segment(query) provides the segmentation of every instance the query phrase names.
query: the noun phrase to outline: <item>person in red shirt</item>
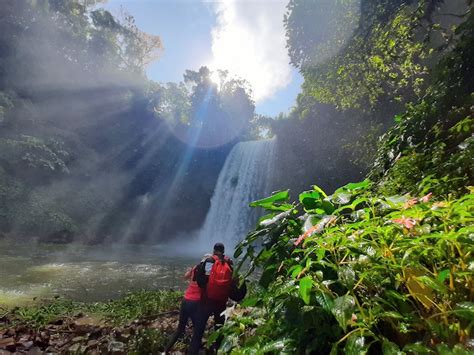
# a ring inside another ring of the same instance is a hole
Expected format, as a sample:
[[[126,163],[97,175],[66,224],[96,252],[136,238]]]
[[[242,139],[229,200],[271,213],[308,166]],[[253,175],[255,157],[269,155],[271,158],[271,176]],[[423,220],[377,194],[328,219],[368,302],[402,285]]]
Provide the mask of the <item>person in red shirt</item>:
[[[222,313],[226,308],[227,301],[230,295],[232,282],[233,266],[232,260],[224,254],[225,249],[223,243],[215,243],[213,251],[213,255],[206,258],[202,261],[196,272],[197,283],[203,291],[202,298],[197,311],[196,320],[193,324],[193,334],[188,351],[188,355],[197,355],[201,346],[202,337],[204,333],[208,319],[211,315],[214,316],[215,328],[217,329],[224,324],[224,317]],[[216,344],[217,348],[221,340],[218,339]]]
[[[186,327],[190,318],[194,326],[196,323],[196,318],[197,314],[198,306],[201,300],[202,294],[202,288],[200,288],[195,279],[196,266],[187,271],[184,276],[185,279],[190,281],[183,298],[180,309],[178,328],[177,329],[170,338],[165,348],[165,353],[169,352],[179,338],[183,336]]]

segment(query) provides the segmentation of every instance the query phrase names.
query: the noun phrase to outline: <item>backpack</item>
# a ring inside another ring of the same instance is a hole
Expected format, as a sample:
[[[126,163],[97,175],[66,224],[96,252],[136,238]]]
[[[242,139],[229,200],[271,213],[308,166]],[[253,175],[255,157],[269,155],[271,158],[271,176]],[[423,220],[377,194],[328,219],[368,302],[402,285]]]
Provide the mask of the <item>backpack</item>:
[[[196,281],[199,287],[201,288],[205,288],[208,282],[209,277],[210,276],[206,275],[205,268],[206,262],[210,262],[206,259],[199,263],[196,267],[196,271],[194,275],[193,281]]]
[[[245,279],[240,279],[239,277],[235,277],[232,281],[229,297],[232,301],[238,302],[242,301],[245,297],[247,293],[247,287]]]
[[[218,258],[220,257],[213,255],[214,263],[211,269],[206,289],[207,298],[211,300],[218,301],[226,302],[229,297],[232,284],[233,276],[233,271],[229,259],[226,257],[223,259]]]

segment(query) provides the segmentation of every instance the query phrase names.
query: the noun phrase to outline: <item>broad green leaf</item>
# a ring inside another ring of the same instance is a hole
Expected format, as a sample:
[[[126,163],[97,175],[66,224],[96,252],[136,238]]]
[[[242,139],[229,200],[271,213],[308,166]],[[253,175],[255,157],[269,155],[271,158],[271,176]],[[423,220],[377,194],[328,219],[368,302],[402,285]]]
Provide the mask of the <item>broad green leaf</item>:
[[[235,348],[235,344],[239,343],[238,342],[238,336],[235,334],[227,334],[224,338],[224,339],[219,349],[219,350],[225,352],[223,353],[228,353],[232,350],[231,349]]]
[[[397,312],[393,311],[386,311],[388,312],[383,312],[379,314],[379,317],[382,318],[387,318],[400,319],[404,319],[405,317],[401,314]]]
[[[305,304],[309,304],[310,302],[310,295],[313,284],[313,281],[311,277],[307,276],[301,279],[299,283],[299,292],[302,299],[305,303]]]
[[[236,247],[235,250],[234,254],[234,258],[238,258],[242,253],[243,251],[243,247],[244,246],[240,245]]]
[[[406,268],[404,271],[406,281],[406,285],[411,295],[420,302],[428,309],[432,307],[434,297],[433,288],[431,284],[432,279],[425,275],[425,271],[420,269],[412,268]]]
[[[265,221],[265,220],[273,218],[277,213],[278,212],[273,212],[268,214],[261,216],[263,217],[260,217],[257,223],[258,224],[260,224],[260,222]]]
[[[290,341],[291,340],[286,339],[282,339],[284,340],[279,340],[268,343],[263,346],[259,352],[259,353],[263,354],[271,352],[275,352],[279,353],[284,350],[287,345]]]
[[[347,191],[362,190],[367,188],[370,186],[370,182],[369,180],[365,180],[357,183],[351,183],[347,184],[340,189],[342,189],[349,190]]]
[[[324,212],[328,215],[332,214],[335,210],[335,206],[329,201],[327,200],[323,200],[322,202],[321,200],[320,208],[324,210]]]
[[[328,197],[327,196],[327,195],[321,188],[316,185],[312,185],[313,190],[316,192],[320,193],[323,197],[324,198]]]
[[[399,347],[394,343],[384,338],[382,342],[382,349],[383,355],[401,355],[405,353],[401,352]]]
[[[349,295],[345,295],[340,297],[339,297],[334,300],[334,304],[332,309],[332,313],[335,317],[339,324],[342,329],[346,330],[348,323],[352,316],[352,314],[355,310],[355,301],[353,297]]]
[[[291,204],[286,203],[280,204],[276,204],[272,202],[268,202],[264,203],[259,203],[258,205],[254,205],[250,204],[251,207],[255,207],[256,206],[261,207],[268,210],[273,211],[280,211],[285,212],[292,209],[294,206]]]
[[[395,208],[403,206],[408,200],[409,199],[407,196],[393,195],[395,196],[390,196],[385,198],[385,199],[392,208]]]
[[[285,190],[287,191],[281,191],[273,194],[272,196],[252,202],[248,205],[251,207],[263,207],[263,205],[271,204],[275,202],[279,202],[288,201],[289,197],[289,190]]]
[[[344,348],[344,353],[347,355],[359,355],[366,354],[368,351],[369,346],[366,341],[365,337],[364,337],[357,333],[355,333],[348,337],[346,344]]]
[[[369,180],[365,180],[358,183],[350,183],[342,187],[337,189],[328,199],[333,202],[340,205],[345,205],[349,203],[353,195],[357,195],[358,192],[363,190],[367,188],[370,184]]]
[[[291,271],[291,276],[292,278],[296,278],[299,275],[303,268],[301,265],[294,265],[288,272],[290,273]]]
[[[411,352],[417,354],[429,354],[434,353],[433,351],[426,346],[418,342],[417,343],[409,344],[406,345],[403,349],[403,351]]]
[[[211,333],[208,338],[207,340],[207,344],[210,345],[211,345],[219,338],[220,334],[220,333],[216,331],[216,332]]]
[[[325,255],[326,251],[324,248],[319,248],[316,253],[317,257],[317,261],[319,261],[323,259]]]
[[[299,195],[299,200],[303,205],[306,211],[307,210],[316,209],[320,205],[319,203],[322,199],[322,195],[319,193],[315,191],[305,191]]]
[[[251,297],[253,298],[246,298],[241,304],[242,307],[253,307],[259,303],[260,302],[260,298],[256,297]]]
[[[470,302],[466,301],[457,304],[457,308],[455,309],[454,313],[460,317],[471,321],[474,321],[474,302]]]
[[[417,281],[426,286],[443,294],[447,292],[447,290],[446,286],[442,283],[438,281],[438,280],[428,276],[419,276],[415,278]]]
[[[341,205],[345,205],[349,203],[352,197],[352,194],[349,192],[342,191],[340,192],[336,192],[332,195],[330,197],[331,201],[337,204]]]
[[[270,228],[275,225],[281,222],[283,219],[288,217],[291,213],[291,209],[280,213],[276,215],[272,218],[261,221],[259,224],[262,227],[266,227]]]
[[[438,354],[441,355],[472,355],[472,351],[470,351],[465,348],[460,344],[456,344],[452,349],[446,344],[441,344],[436,347],[436,349]]]
[[[334,303],[333,299],[331,295],[323,291],[318,291],[315,293],[315,297],[320,306],[325,310],[329,312],[331,312],[332,309],[334,305]]]
[[[368,201],[368,198],[364,197],[362,197],[355,200],[349,205],[345,205],[337,209],[336,211],[339,213],[343,212],[345,210],[352,211],[356,210],[358,206]]]
[[[351,289],[355,283],[356,274],[355,273],[353,269],[349,266],[342,266],[338,271],[338,277],[342,284],[349,289]]]

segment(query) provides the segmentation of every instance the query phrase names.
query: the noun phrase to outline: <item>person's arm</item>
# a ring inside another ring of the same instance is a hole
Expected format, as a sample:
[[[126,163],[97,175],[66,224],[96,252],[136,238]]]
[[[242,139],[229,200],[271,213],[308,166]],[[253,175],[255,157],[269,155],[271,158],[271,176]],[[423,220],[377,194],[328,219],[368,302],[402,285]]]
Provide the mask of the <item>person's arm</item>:
[[[187,280],[191,280],[193,273],[193,271],[195,267],[191,268],[189,268],[184,275],[184,279]]]
[[[230,257],[226,256],[225,255],[225,259],[226,261],[233,270],[234,264],[233,266],[233,261]]]

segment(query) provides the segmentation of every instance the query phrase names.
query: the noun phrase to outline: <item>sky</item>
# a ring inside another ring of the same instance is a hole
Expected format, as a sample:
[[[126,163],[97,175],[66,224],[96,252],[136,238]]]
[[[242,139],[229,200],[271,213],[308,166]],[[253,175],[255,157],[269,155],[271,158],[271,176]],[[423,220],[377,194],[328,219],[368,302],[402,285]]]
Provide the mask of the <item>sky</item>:
[[[300,74],[289,63],[289,58],[285,47],[286,43],[283,20],[287,0],[223,0],[219,1],[201,0],[108,0],[104,7],[117,15],[122,9],[134,16],[138,27],[145,32],[160,36],[164,46],[164,50],[160,58],[147,68],[148,78],[160,82],[182,82],[185,69],[197,70],[204,65],[212,69],[221,69],[228,70],[230,74],[246,79],[251,84],[257,113],[272,116],[288,111],[293,106],[303,80]]]

